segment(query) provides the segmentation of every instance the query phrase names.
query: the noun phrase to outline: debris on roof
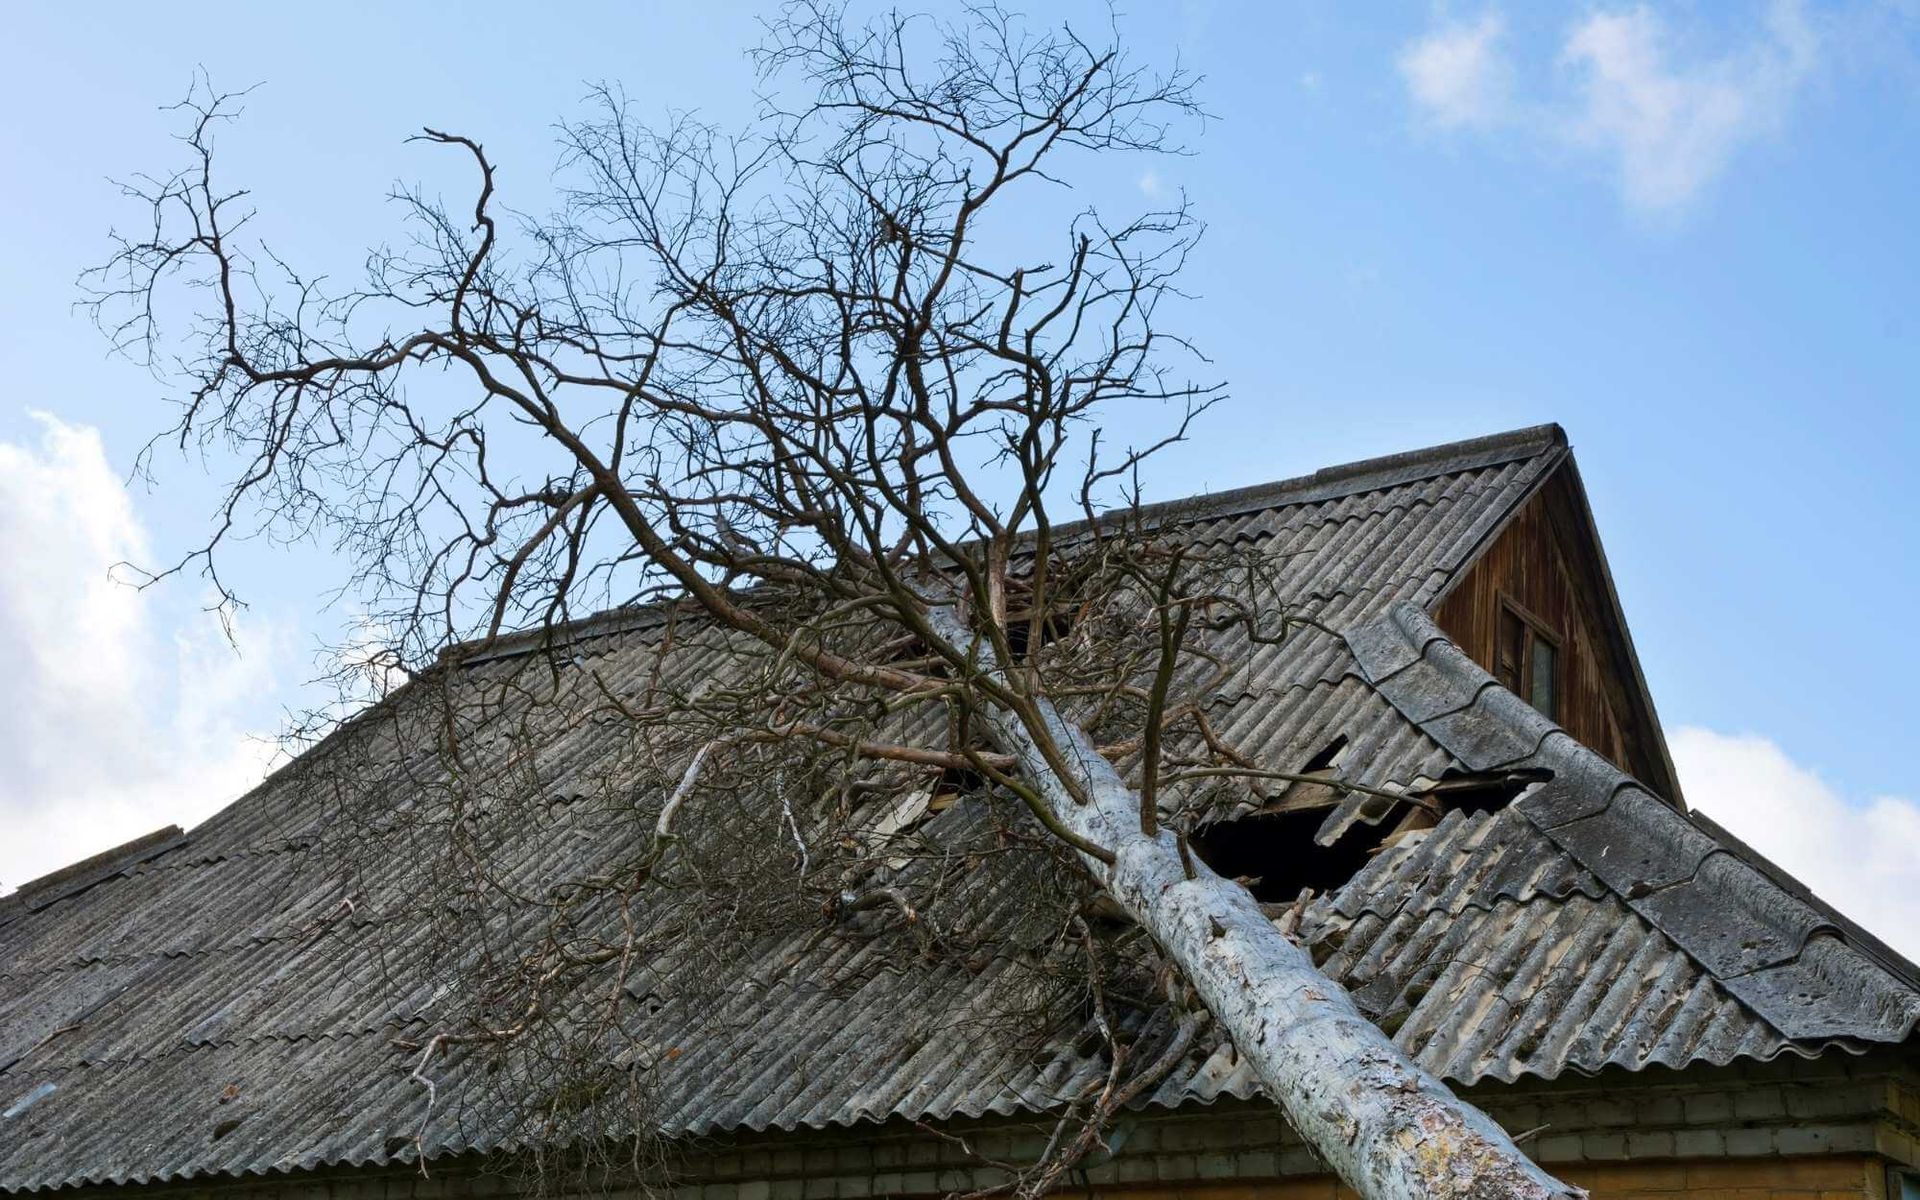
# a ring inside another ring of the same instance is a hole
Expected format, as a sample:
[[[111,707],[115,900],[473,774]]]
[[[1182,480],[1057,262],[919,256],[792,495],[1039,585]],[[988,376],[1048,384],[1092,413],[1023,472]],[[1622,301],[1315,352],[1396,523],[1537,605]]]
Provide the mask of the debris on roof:
[[[1362,837],[1369,849],[1291,917],[1319,962],[1426,1067],[1459,1083],[1817,1053],[1906,1041],[1920,1016],[1920,988],[1854,931],[1562,732],[1455,650],[1422,612],[1567,456],[1563,435],[1545,426],[1156,509],[1195,541],[1250,546],[1280,564],[1284,599],[1315,599],[1321,625],[1274,644],[1221,646],[1233,668],[1208,704],[1220,735],[1292,770],[1329,768],[1377,793],[1317,794],[1311,782],[1275,799],[1323,847]],[[515,1147],[528,1135],[487,1082],[498,1061],[484,1046],[450,1046],[436,1063],[434,1107],[414,1072],[451,1003],[452,969],[481,950],[445,933],[417,903],[421,842],[435,827],[432,763],[375,747],[364,761],[390,766],[355,784],[382,807],[367,825],[343,825],[342,809],[296,786],[299,762],[194,830],[70,877],[91,882],[0,913],[0,1188],[14,1190],[248,1174]],[[1107,1069],[1074,1013],[1017,1045],[979,1033],[1027,998],[1026,950],[1010,943],[984,956],[891,953],[886,939],[999,936],[1040,884],[1028,856],[981,852],[950,866],[915,848],[988,845],[994,817],[985,801],[935,799],[922,791],[880,795],[858,836],[902,886],[939,882],[911,915],[857,896],[822,929],[757,934],[721,974],[670,935],[686,912],[671,895],[639,915],[662,940],[624,981],[633,1008],[607,1069],[647,1081],[650,1119],[669,1135],[825,1126],[898,1117],[930,1120],[1051,1108]],[[576,800],[599,777],[617,777],[619,732],[585,721],[558,729],[529,764],[485,728],[513,714],[475,708],[472,772],[524,789],[531,825],[473,845],[528,888],[589,876],[634,849],[633,829]],[[740,666],[723,637],[665,639],[658,615],[615,613],[571,627],[572,650],[618,688],[658,667],[678,678],[718,677]],[[1212,1032],[1149,1099],[1163,1106],[1254,1094],[1255,1083]],[[475,695],[526,668],[534,639],[505,640],[461,666]],[[689,851],[729,852],[727,829],[687,828]],[[1436,797],[1427,827],[1389,825],[1424,795]],[[509,946],[518,928],[510,914],[487,930]],[[381,727],[370,723],[342,735],[375,743]]]

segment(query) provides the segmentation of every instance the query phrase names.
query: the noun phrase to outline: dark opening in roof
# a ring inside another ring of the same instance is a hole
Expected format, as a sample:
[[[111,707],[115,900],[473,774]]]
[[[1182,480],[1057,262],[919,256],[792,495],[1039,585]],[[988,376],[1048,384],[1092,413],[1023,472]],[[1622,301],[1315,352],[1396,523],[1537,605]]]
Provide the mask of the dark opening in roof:
[[[1261,902],[1283,903],[1296,899],[1304,888],[1321,895],[1338,889],[1359,872],[1379,846],[1380,827],[1363,827],[1372,837],[1356,833],[1329,846],[1317,845],[1314,835],[1324,817],[1324,812],[1310,810],[1257,814],[1216,822],[1193,834],[1189,841],[1195,853],[1218,874],[1241,881]]]

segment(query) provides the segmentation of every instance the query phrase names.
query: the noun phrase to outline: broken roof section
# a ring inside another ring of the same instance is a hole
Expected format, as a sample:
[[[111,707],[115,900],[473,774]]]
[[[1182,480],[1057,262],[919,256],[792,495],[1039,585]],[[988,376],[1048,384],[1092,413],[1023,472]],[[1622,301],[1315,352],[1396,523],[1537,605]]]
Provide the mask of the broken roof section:
[[[1515,801],[1510,812],[1526,821],[1556,852],[1532,856],[1544,862],[1559,856],[1569,860],[1779,1034],[1784,1043],[1902,1042],[1920,1019],[1920,971],[1833,911],[1714,824],[1690,818],[1572,738],[1496,682],[1455,647],[1419,608],[1403,604],[1346,636],[1357,666],[1381,695],[1471,771],[1536,771],[1547,777]],[[1644,1021],[1651,998],[1642,1000],[1636,1018]]]
[[[1277,562],[1285,600],[1313,601],[1322,624],[1276,645],[1226,646],[1236,669],[1210,700],[1209,717],[1226,738],[1290,769],[1340,743],[1342,772],[1376,787],[1519,766],[1554,773],[1516,803],[1490,812],[1451,812],[1435,828],[1400,839],[1303,914],[1299,931],[1328,969],[1423,1065],[1459,1083],[1863,1049],[1908,1040],[1920,1010],[1912,969],[1571,739],[1498,686],[1435,630],[1423,612],[1568,456],[1560,430],[1544,426],[1155,509],[1196,540],[1247,545]],[[13,1190],[379,1163],[448,1153],[509,1148],[525,1135],[485,1085],[486,1055],[453,1049],[438,1063],[436,1109],[411,1071],[439,1018],[461,946],[423,954],[414,857],[401,837],[358,838],[365,858],[342,862],[331,810],[290,787],[284,771],[152,860],[116,865],[41,907],[0,909],[0,1110],[0,1186]],[[649,1074],[653,1120],[674,1134],[969,1116],[1053,1107],[1106,1068],[1069,1023],[1015,1049],[979,1035],[1010,982],[1008,962],[897,955],[875,944],[800,932],[767,936],[725,980],[698,980],[670,944],[628,988],[637,1000],[632,1068]],[[632,848],[632,831],[583,825],[590,818],[564,802],[550,821],[496,849],[521,880],[580,878]],[[663,637],[652,614],[615,614],[575,627],[573,650],[616,681],[645,671]],[[1230,1046],[1210,1034],[1151,1100],[1173,1106],[1254,1093]],[[991,930],[1034,884],[1003,856],[987,856],[951,896],[954,919]],[[542,746],[540,769],[556,790],[603,768],[611,733],[584,723]],[[978,805],[959,803],[924,820],[921,837],[958,843],[981,823]],[[673,669],[693,674],[732,669],[724,652],[689,638]],[[466,665],[474,678],[510,676],[526,638]],[[477,739],[473,770],[507,772]],[[676,912],[665,903],[647,917],[668,927]],[[902,865],[903,887],[929,865]]]

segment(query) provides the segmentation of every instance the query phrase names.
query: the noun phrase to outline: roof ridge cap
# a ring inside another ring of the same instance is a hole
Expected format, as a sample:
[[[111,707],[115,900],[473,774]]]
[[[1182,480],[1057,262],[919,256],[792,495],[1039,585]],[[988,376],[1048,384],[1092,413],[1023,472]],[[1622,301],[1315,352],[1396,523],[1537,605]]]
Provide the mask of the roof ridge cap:
[[[1052,534],[1057,540],[1078,536],[1094,525],[1131,519],[1153,522],[1188,522],[1348,496],[1451,473],[1501,464],[1568,447],[1565,430],[1555,422],[1327,466],[1308,474],[1211,493],[1206,492],[1120,509],[1053,527]],[[678,597],[640,605],[617,606],[567,621],[456,643],[442,651],[442,660],[457,659],[463,667],[549,648],[557,649],[585,639],[656,627],[684,598]]]
[[[1721,845],[1721,850],[1746,863],[1790,895],[1816,910],[1855,947],[1914,989],[1920,992],[1920,966],[1824,900],[1803,882],[1703,811],[1692,809],[1685,814],[1690,822],[1701,827]],[[1809,933],[1808,940],[1820,933],[1817,929]]]
[[[1550,422],[1407,451],[1397,452],[1322,468],[1304,478],[1327,482],[1384,471],[1405,465],[1436,463],[1445,474],[1453,460],[1477,460],[1483,456],[1512,454],[1515,458],[1568,445],[1563,427]]]
[[[1125,514],[1136,518],[1193,520],[1212,519],[1261,508],[1278,507],[1357,494],[1425,478],[1509,462],[1569,446],[1564,430],[1557,423],[1549,423],[1327,466],[1307,474],[1211,493],[1205,492],[1113,512],[1114,520]],[[1057,528],[1056,535],[1064,536],[1086,528],[1087,520]]]
[[[74,861],[22,883],[6,898],[29,910],[37,910],[139,865],[186,843],[186,836],[178,824],[171,824]]]
[[[1792,967],[1821,932],[1880,969],[1910,995],[1920,994],[1920,983],[1875,952],[1877,940],[1862,940],[1810,889],[1785,887],[1774,872],[1755,865],[1715,831],[1700,824],[1508,691],[1450,640],[1425,611],[1404,600],[1342,634],[1367,680],[1406,719],[1475,771],[1547,766],[1554,776],[1514,801],[1512,807],[1723,987],[1789,1040],[1797,1039],[1793,1015],[1767,1010],[1756,992],[1740,985],[1767,972]],[[1748,866],[1779,900],[1728,893],[1729,909],[1739,909],[1759,929],[1790,932],[1778,922],[1795,906],[1814,918],[1791,939],[1793,952],[1772,960],[1730,964],[1717,938],[1742,921],[1717,911],[1671,910],[1670,902],[1682,889],[1706,886],[1700,871],[1708,860],[1723,853]],[[1885,1033],[1868,1028],[1853,1035],[1885,1042]],[[1871,1025],[1867,1014],[1847,1014],[1856,1025]]]

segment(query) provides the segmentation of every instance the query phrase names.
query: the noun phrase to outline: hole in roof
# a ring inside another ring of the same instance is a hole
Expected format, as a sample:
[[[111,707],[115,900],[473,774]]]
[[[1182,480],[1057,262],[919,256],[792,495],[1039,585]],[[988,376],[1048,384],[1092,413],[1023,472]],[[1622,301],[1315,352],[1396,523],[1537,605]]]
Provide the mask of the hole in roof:
[[[1031,612],[1009,615],[1006,634],[1010,651],[1017,662],[1028,662],[1030,652],[1064,639],[1073,627],[1070,615],[1063,609],[1053,609],[1036,623]],[[1039,641],[1037,646],[1031,645],[1037,625]]]
[[[1260,814],[1309,809],[1323,812],[1336,806],[1349,794],[1337,785],[1336,767],[1340,762],[1348,745],[1348,738],[1342,733],[1307,760],[1297,773],[1312,778],[1284,783],[1276,795],[1255,810]]]
[[[1536,784],[1552,779],[1552,772],[1544,769],[1523,769],[1518,770],[1478,774],[1450,770],[1424,794],[1448,809],[1458,809],[1471,813],[1493,812],[1506,807]]]
[[[1324,810],[1260,813],[1214,823],[1190,835],[1190,844],[1195,853],[1217,873],[1242,882],[1261,902],[1282,903],[1294,900],[1305,887],[1321,895],[1339,889],[1364,867],[1389,831],[1385,826],[1360,826],[1330,846],[1319,846],[1313,838],[1325,816]]]
[[[932,659],[932,652],[925,642],[915,634],[907,633],[884,643],[879,647],[875,657],[887,665],[903,665],[927,663]]]
[[[970,768],[949,766],[941,770],[931,789],[928,804],[929,811],[937,813],[944,810],[966,797],[984,793],[989,786],[986,778],[979,772]]]
[[[1426,789],[1399,796],[1354,793],[1342,787],[1336,769],[1348,745],[1343,736],[1320,749],[1298,773],[1326,780],[1295,784],[1266,807],[1207,825],[1190,836],[1192,850],[1218,874],[1241,881],[1263,903],[1288,903],[1306,889],[1325,895],[1345,885],[1376,855],[1436,825],[1446,812],[1488,813],[1502,809],[1552,774],[1533,769],[1477,774],[1451,772]]]
[[[1289,783],[1281,793],[1259,809],[1205,826],[1189,838],[1193,849],[1218,874],[1241,881],[1262,902],[1280,903],[1294,901],[1305,888],[1322,895],[1343,885],[1366,864],[1373,853],[1419,811],[1407,800],[1384,800],[1364,822],[1350,818],[1323,840],[1319,836],[1353,793],[1339,785],[1336,770],[1351,743],[1345,734],[1338,734],[1310,756],[1295,773],[1310,779]],[[1388,819],[1406,809],[1398,823]]]
[[[1090,1027],[1083,1030],[1073,1047],[1074,1054],[1081,1059],[1091,1059],[1103,1049],[1105,1039],[1097,1027]]]
[[[1337,765],[1343,753],[1349,744],[1349,740],[1345,734],[1340,734],[1313,756],[1303,767],[1301,773],[1308,774],[1329,770]]]

